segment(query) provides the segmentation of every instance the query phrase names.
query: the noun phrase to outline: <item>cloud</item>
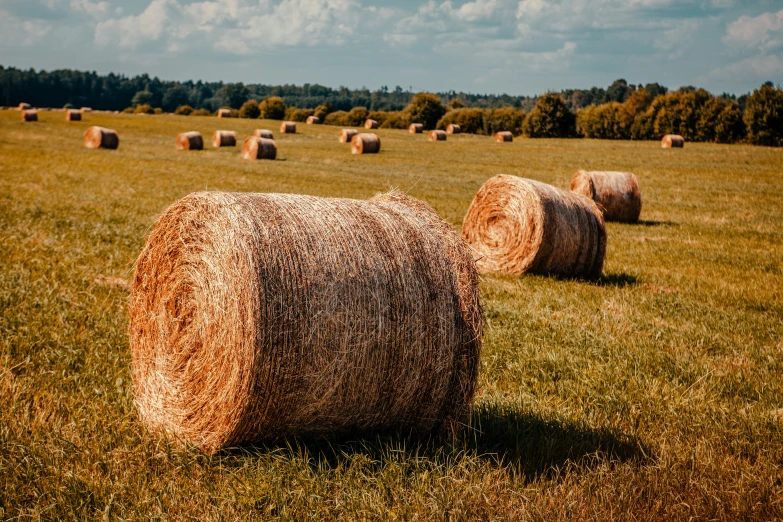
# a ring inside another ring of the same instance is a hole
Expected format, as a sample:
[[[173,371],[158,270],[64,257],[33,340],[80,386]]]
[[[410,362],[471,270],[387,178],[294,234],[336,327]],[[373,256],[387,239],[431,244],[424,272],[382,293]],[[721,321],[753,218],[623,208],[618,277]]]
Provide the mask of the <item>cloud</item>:
[[[4,45],[19,45],[28,46],[33,45],[49,33],[52,29],[52,25],[46,21],[40,20],[23,20],[0,8],[0,42]]]
[[[755,17],[742,16],[727,26],[726,34],[722,39],[724,43],[730,46],[740,48],[756,48],[766,52],[775,50],[783,47],[783,9],[775,13],[767,12]]]
[[[727,79],[732,80],[738,78],[751,78],[755,81],[764,81],[783,75],[783,56],[771,54],[749,57],[724,67],[717,68],[708,75],[706,79]]]

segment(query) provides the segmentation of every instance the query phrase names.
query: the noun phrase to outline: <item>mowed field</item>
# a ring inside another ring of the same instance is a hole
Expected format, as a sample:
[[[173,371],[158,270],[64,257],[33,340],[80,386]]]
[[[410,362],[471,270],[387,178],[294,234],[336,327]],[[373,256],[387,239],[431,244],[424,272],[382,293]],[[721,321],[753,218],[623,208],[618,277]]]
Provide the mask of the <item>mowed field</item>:
[[[383,145],[379,155],[354,156],[337,139],[338,127],[298,125],[298,135],[280,135],[279,122],[191,117],[87,114],[83,122],[66,123],[61,112],[41,112],[39,123],[21,123],[18,111],[1,111],[0,126],[0,519],[391,520],[774,520],[783,514],[783,149],[687,143],[683,150],[662,150],[657,142],[516,139],[512,144],[497,144],[487,137],[460,135],[435,143],[404,131],[378,130]],[[475,191],[490,177],[503,172],[566,187],[576,169],[633,171],[643,191],[641,224],[609,224],[604,277],[595,283],[538,276],[485,276],[480,283],[487,322],[473,425],[458,445],[412,440],[388,434],[315,441],[287,441],[230,450],[212,457],[153,437],[140,424],[134,407],[127,332],[127,282],[150,227],[171,202],[199,190],[282,192],[365,199],[394,187],[426,201],[458,230]],[[199,130],[208,143],[215,129],[237,130],[240,141],[256,127],[273,129],[278,145],[278,161],[242,161],[237,148],[186,152],[174,150],[174,138],[180,131]],[[88,150],[81,145],[84,129],[97,124],[119,131],[120,150]]]

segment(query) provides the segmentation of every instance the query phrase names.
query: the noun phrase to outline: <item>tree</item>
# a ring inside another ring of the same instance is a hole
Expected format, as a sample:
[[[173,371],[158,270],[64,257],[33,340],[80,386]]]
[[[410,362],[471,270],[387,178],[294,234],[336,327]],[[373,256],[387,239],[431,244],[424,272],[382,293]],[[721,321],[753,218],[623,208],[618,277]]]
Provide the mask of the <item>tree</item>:
[[[328,101],[316,107],[314,114],[317,117],[323,122],[328,114],[334,111],[331,105]]]
[[[629,87],[625,79],[618,79],[612,83],[605,93],[605,102],[624,102],[631,94],[635,90],[631,87]]]
[[[468,107],[467,106],[463,101],[458,98],[454,98],[449,102],[448,107],[449,110],[454,110],[464,108]]]
[[[410,116],[410,121],[414,123],[421,123],[425,129],[434,129],[441,118],[447,112],[439,97],[431,93],[421,92],[415,96],[406,110]]]
[[[286,105],[281,97],[274,96],[265,99],[259,104],[260,117],[264,119],[282,120],[285,118],[286,110]]]
[[[747,129],[748,140],[755,145],[778,146],[783,146],[783,90],[779,87],[774,87],[772,83],[768,82],[752,93],[747,99],[743,118]]]
[[[345,125],[350,126],[363,126],[369,115],[367,108],[363,107],[353,107],[347,114],[345,118]]]
[[[227,84],[222,90],[221,94],[226,104],[227,104],[233,109],[239,109],[243,103],[248,100],[250,95],[248,90],[241,81],[240,83]]]
[[[547,93],[539,98],[535,107],[528,116],[525,121],[523,128],[525,135],[532,138],[559,138],[572,137],[576,135],[576,115],[570,111],[560,95],[553,93]]]
[[[146,105],[151,105],[153,98],[153,94],[146,90],[136,92],[136,93],[132,99],[131,103],[133,106]]]
[[[254,100],[249,100],[240,107],[239,114],[240,118],[255,119],[259,118],[261,112],[259,106],[258,102]]]
[[[189,95],[187,89],[181,85],[177,84],[165,91],[164,96],[163,94],[161,105],[163,110],[167,112],[171,112],[175,111],[177,107],[188,104],[189,100]]]

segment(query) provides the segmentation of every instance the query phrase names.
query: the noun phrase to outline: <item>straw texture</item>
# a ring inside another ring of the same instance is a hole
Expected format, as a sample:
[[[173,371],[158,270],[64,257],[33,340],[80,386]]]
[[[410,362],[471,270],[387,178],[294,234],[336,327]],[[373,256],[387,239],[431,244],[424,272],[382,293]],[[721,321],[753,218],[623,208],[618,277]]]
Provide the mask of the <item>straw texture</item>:
[[[296,133],[296,122],[285,121],[281,123],[280,131],[285,134],[290,133]]]
[[[21,111],[21,118],[23,122],[33,122],[38,121],[38,111],[34,109],[26,109]]]
[[[447,137],[447,135],[445,131],[441,130],[431,130],[428,135],[428,141],[446,141]]]
[[[65,114],[66,116],[66,121],[81,121],[82,119],[82,115],[81,111],[77,110],[67,110]]]
[[[272,140],[274,138],[273,134],[271,130],[263,129],[256,129],[253,134],[254,136],[258,137]]]
[[[615,221],[633,223],[638,221],[642,206],[640,191],[637,179],[633,173],[623,172],[613,172],[589,171],[580,170],[573,175],[570,186],[571,191],[593,200],[602,211],[605,221]]]
[[[204,147],[202,135],[196,131],[190,131],[178,135],[176,139],[176,146],[177,150],[203,150]]]
[[[551,274],[569,277],[597,278],[601,273],[605,255],[606,233],[603,217],[594,202],[577,194],[566,192],[544,183],[507,175],[498,175],[487,181],[479,190],[470,206],[463,223],[462,236],[482,257],[476,262],[481,273],[497,272],[515,275],[526,273]]]
[[[371,133],[362,133],[354,136],[351,140],[351,150],[352,154],[361,154],[378,153],[381,146],[380,138],[376,135]]]
[[[414,134],[423,132],[423,124],[419,123],[411,123],[409,126],[409,133]]]
[[[662,148],[684,148],[684,138],[679,135],[673,135],[665,135],[662,139],[661,144]]]
[[[353,137],[359,133],[354,129],[341,129],[339,136],[339,143],[351,143]]]
[[[267,159],[272,160],[276,159],[277,151],[277,146],[274,140],[254,136],[250,136],[244,140],[241,155],[243,159]]]
[[[150,430],[192,443],[208,452],[248,442],[299,436],[396,429],[455,434],[469,417],[479,366],[482,326],[476,267],[469,249],[429,205],[397,192],[362,201],[294,195],[207,192],[191,194],[170,207],[154,226],[135,267],[129,307],[129,337],[136,404],[141,419]]]
[[[119,144],[119,138],[117,132],[111,129],[94,126],[88,128],[84,136],[84,143],[87,148],[98,148],[117,149]]]
[[[513,140],[513,135],[511,132],[507,131],[500,131],[495,133],[494,138],[496,142],[512,142]]]
[[[365,130],[366,129],[375,129],[379,128],[379,122],[375,120],[371,119],[367,119],[364,125]]]
[[[237,139],[236,136],[236,132],[232,131],[222,130],[218,130],[213,133],[212,139],[212,143],[214,148],[226,147],[232,147],[236,146]]]
[[[449,134],[457,134],[461,133],[461,129],[459,125],[453,124],[449,124],[446,129],[446,133]]]

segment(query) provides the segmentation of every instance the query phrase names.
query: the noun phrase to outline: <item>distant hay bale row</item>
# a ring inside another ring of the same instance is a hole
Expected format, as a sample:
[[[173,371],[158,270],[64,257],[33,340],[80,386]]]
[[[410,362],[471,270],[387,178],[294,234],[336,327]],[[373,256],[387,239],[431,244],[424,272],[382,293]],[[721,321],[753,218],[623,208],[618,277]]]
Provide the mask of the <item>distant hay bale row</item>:
[[[445,131],[441,130],[431,130],[428,135],[428,141],[432,142],[435,141],[446,141],[447,135]]]
[[[672,134],[663,136],[661,143],[662,148],[684,148],[684,138],[679,135],[670,135]]]
[[[370,133],[358,133],[351,140],[351,150],[352,154],[365,154],[378,153],[381,145],[380,139],[377,135]]]
[[[67,110],[65,114],[66,116],[66,121],[81,121],[82,119],[82,112],[77,110]]]
[[[231,110],[229,109],[219,109],[217,112],[217,117],[220,118],[230,118],[232,117]]]
[[[38,121],[38,114],[37,110],[33,109],[26,109],[21,111],[22,122],[34,122]]]
[[[494,138],[496,142],[512,142],[513,140],[513,135],[511,132],[507,131],[500,131],[495,133]]]
[[[254,136],[250,136],[244,140],[241,152],[241,156],[243,159],[254,160],[266,159],[271,160],[276,160],[277,148],[275,140]]]
[[[232,147],[236,146],[237,137],[236,136],[236,132],[232,131],[224,130],[218,130],[213,133],[212,139],[212,143],[214,148],[226,147]]]
[[[296,123],[294,122],[289,121],[285,121],[281,123],[280,131],[284,134],[291,134],[296,133]]]
[[[209,453],[250,442],[354,432],[400,431],[427,434],[456,434],[469,420],[479,367],[482,327],[477,274],[472,252],[428,204],[395,192],[364,201],[285,194],[210,193],[193,193],[171,206],[155,224],[136,263],[129,305],[129,344],[138,417],[151,431],[190,443]]]
[[[204,146],[202,135],[199,132],[193,131],[178,134],[176,141],[176,150],[203,150]]]
[[[605,220],[634,223],[638,221],[641,210],[641,198],[638,182],[634,174],[625,172],[600,172],[596,171],[590,172],[581,170],[574,174],[570,184],[570,190],[594,201],[602,212]]]
[[[253,135],[257,137],[273,140],[274,138],[273,134],[271,130],[263,129],[256,129]]]
[[[306,120],[306,124],[312,125],[313,124],[321,124],[321,119],[315,116],[308,116]]]
[[[459,125],[453,124],[449,124],[446,129],[446,133],[449,134],[457,134],[461,133],[461,130]]]
[[[342,129],[339,134],[339,138],[338,139],[340,143],[350,143],[354,136],[358,135],[358,131],[353,129]]]
[[[117,149],[119,144],[119,138],[117,132],[111,129],[95,126],[94,126],[87,129],[84,136],[84,143],[87,148],[95,149],[96,148]]]
[[[367,119],[364,125],[365,130],[366,129],[375,129],[379,128],[379,122],[375,120],[371,119]]]
[[[423,131],[423,125],[420,123],[411,123],[408,129],[410,134],[415,134],[422,133]]]
[[[603,216],[594,202],[578,194],[566,192],[544,183],[507,175],[498,175],[487,181],[475,195],[463,222],[462,236],[469,245],[482,256],[477,262],[480,273],[496,272],[514,275],[525,273],[548,274],[570,277],[597,278],[601,275],[606,247],[606,233]]]

